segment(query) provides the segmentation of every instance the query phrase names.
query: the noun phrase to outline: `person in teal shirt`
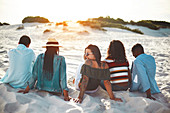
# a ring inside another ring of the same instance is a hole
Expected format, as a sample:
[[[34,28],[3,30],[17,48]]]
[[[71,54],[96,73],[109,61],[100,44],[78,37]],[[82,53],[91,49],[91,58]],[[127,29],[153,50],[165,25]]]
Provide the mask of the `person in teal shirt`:
[[[130,91],[135,91],[146,92],[147,98],[155,100],[155,98],[151,96],[151,94],[160,93],[160,91],[157,85],[155,78],[156,70],[156,66],[154,57],[150,55],[145,54],[144,51],[144,50],[141,44],[137,44],[133,46],[132,49],[133,56],[136,58],[133,64],[132,69],[132,81],[130,89]]]
[[[69,102],[70,98],[68,95],[68,91],[66,75],[66,64],[65,59],[64,57],[59,55],[59,47],[61,47],[57,41],[53,38],[50,38],[46,44],[47,45],[42,47],[46,47],[46,52],[39,55],[38,56],[34,65],[31,78],[26,89],[25,90],[21,90],[18,92],[28,93],[30,89],[36,88],[36,89],[40,90],[47,91],[53,94],[56,93],[63,93],[64,95],[64,100]],[[35,82],[37,81],[37,83]],[[36,83],[36,86],[35,84]]]

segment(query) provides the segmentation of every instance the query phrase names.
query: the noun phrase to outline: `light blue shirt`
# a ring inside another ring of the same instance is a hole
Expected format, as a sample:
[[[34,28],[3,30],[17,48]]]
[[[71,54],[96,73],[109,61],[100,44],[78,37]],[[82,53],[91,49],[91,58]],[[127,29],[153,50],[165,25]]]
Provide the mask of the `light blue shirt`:
[[[10,50],[8,54],[9,58],[9,67],[7,71],[5,76],[0,80],[0,82],[5,83],[9,83],[12,87],[17,88],[26,88],[27,84],[27,80],[28,82],[32,74],[32,69],[35,59],[35,55],[32,49],[28,48],[24,45],[23,44],[19,44],[16,49],[14,49]]]
[[[61,93],[63,90],[67,90],[68,91],[66,75],[66,67],[65,58],[62,56],[56,55],[54,56],[53,65],[53,75],[52,80],[49,80],[42,76],[43,74],[43,69],[44,57],[44,53],[42,54],[40,54],[37,58],[33,68],[32,77],[30,80],[30,85],[29,85],[32,90],[34,87],[38,89],[39,90],[43,90],[51,92],[57,92]],[[35,84],[35,82],[36,83],[36,87]],[[37,84],[36,82],[37,81]]]
[[[157,85],[155,78],[156,71],[156,67],[155,60],[151,55],[142,54],[138,56],[137,56],[133,64],[132,75],[132,84],[130,90],[131,91],[138,91],[145,92],[150,88],[152,94],[156,93],[160,93],[160,91]]]

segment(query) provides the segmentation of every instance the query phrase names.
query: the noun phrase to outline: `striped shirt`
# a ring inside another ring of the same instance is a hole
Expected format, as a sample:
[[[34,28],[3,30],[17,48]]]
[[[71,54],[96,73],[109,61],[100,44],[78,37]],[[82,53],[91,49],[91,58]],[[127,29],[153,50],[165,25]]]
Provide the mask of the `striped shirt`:
[[[106,59],[105,60],[107,63],[109,67],[110,73],[110,83],[113,84],[124,83],[128,83],[128,71],[129,63],[127,62],[122,63],[114,62],[114,60]]]

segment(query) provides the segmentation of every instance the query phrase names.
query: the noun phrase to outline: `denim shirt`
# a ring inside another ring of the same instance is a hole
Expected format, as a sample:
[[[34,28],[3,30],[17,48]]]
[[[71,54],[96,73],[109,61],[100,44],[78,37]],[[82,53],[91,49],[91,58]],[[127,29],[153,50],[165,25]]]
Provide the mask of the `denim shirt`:
[[[133,91],[138,90],[142,92],[146,92],[150,87],[151,90],[152,95],[154,93],[160,93],[160,91],[157,85],[155,78],[156,71],[156,67],[155,60],[151,55],[142,54],[138,56],[137,56],[135,60],[133,65],[132,76],[132,85],[130,90]]]
[[[54,56],[53,65],[53,76],[52,80],[49,80],[41,75],[43,75],[43,69],[44,57],[44,53],[40,54],[37,58],[33,68],[32,74],[32,78],[31,78],[29,83],[31,84],[29,85],[31,89],[33,89],[35,84],[36,83],[35,89],[36,87],[39,90],[43,90],[51,92],[58,92],[60,93],[64,91],[62,90],[66,90],[68,91],[66,75],[66,67],[65,58],[62,56],[56,55]],[[35,82],[37,81],[37,83]]]
[[[32,68],[34,64],[35,58],[35,54],[32,49],[28,48],[24,45],[23,44],[19,44],[17,47],[17,48],[10,50],[8,54],[9,58],[9,68],[6,73],[4,77],[0,80],[0,82],[5,83],[9,83],[12,87],[17,88],[26,88],[27,84],[27,81],[31,78],[32,74]]]

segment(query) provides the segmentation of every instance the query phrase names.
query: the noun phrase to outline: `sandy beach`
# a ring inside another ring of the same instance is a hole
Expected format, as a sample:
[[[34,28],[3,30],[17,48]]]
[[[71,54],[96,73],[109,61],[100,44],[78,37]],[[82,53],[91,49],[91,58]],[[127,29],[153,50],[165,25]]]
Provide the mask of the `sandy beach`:
[[[0,113],[82,113],[140,113],[170,113],[170,45],[170,29],[164,28],[155,31],[144,27],[134,26],[127,26],[133,28],[137,28],[144,32],[144,35],[137,34],[129,31],[113,28],[103,28],[108,31],[101,31],[92,29],[88,27],[84,27],[76,23],[69,22],[67,27],[63,29],[62,25],[56,27],[54,23],[46,24],[40,24],[36,23],[28,24],[29,23],[23,24],[25,29],[15,30],[22,24],[5,26],[0,26],[0,77],[1,79],[4,75],[9,66],[8,53],[9,50],[17,47],[18,42],[19,38],[23,35],[27,35],[31,37],[32,42],[30,46],[34,51],[36,56],[46,50],[42,47],[46,42],[49,36],[57,39],[63,46],[60,50],[60,55],[62,55],[66,58],[67,70],[67,78],[69,91],[69,95],[74,98],[78,97],[79,91],[75,90],[72,80],[74,79],[77,69],[79,65],[83,60],[84,48],[90,44],[94,44],[98,46],[100,50],[102,55],[103,60],[106,56],[107,49],[111,40],[118,40],[122,41],[125,47],[126,51],[127,58],[131,67],[132,62],[135,58],[132,56],[131,49],[133,45],[137,43],[141,43],[145,49],[145,53],[152,55],[155,59],[157,68],[156,73],[156,79],[158,86],[162,93],[153,95],[156,99],[156,101],[146,98],[146,94],[137,92],[121,91],[113,91],[116,97],[122,98],[123,102],[117,102],[109,99],[107,92],[101,88],[94,94],[85,94],[84,97],[83,103],[81,104],[74,103],[73,100],[67,102],[63,100],[63,96],[57,96],[49,94],[50,93],[34,90],[32,90],[27,94],[16,93],[19,89],[15,89],[6,84],[0,84]],[[43,33],[46,29],[52,30],[51,32]]]

